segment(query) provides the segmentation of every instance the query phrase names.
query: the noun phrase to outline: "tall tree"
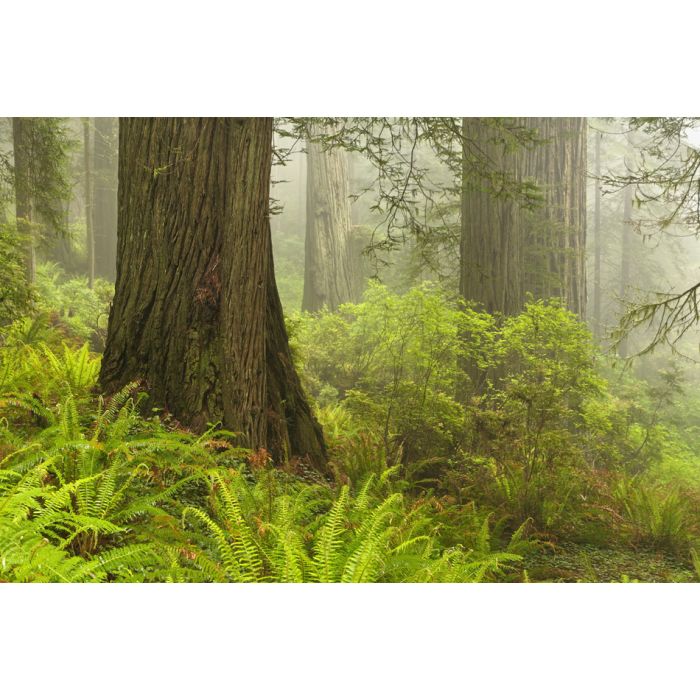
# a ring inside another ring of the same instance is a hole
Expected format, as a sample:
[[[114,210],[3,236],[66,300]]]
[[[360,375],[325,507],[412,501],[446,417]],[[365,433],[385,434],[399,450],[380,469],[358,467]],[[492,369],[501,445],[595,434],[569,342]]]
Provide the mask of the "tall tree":
[[[620,287],[619,292],[620,299],[624,304],[629,292],[633,236],[632,210],[633,198],[634,194],[632,185],[627,185],[624,190],[623,222],[622,233],[620,259],[620,274],[619,283]],[[618,352],[622,358],[627,357],[628,347],[628,336],[622,336],[618,345]]]
[[[595,133],[595,187],[594,210],[594,297],[593,323],[594,337],[600,341],[602,332],[602,247],[601,220],[601,187],[600,183],[601,169],[601,149],[602,133]]]
[[[281,307],[274,279],[269,218],[269,195],[272,152],[272,120],[221,118],[124,118],[119,122],[119,201],[117,279],[100,379],[105,391],[112,392],[131,380],[142,379],[147,383],[152,404],[162,406],[186,426],[202,431],[211,422],[220,422],[227,428],[242,434],[251,448],[267,447],[278,460],[298,455],[319,466],[326,462],[322,434],[306,400],[292,362]]]
[[[309,129],[311,138],[307,142],[307,194],[304,287],[302,309],[306,311],[317,311],[324,307],[334,310],[343,303],[355,300],[358,294],[358,279],[359,271],[352,239],[350,208],[347,153],[339,148],[328,150],[314,138],[329,134],[329,127],[314,123]]]
[[[483,119],[462,118],[462,142],[463,146],[460,257],[460,292],[463,298],[478,302],[490,313],[500,312],[509,315],[517,314],[523,305],[522,257],[523,238],[520,207],[510,200],[499,197],[495,184],[488,176],[474,177],[466,151],[468,144],[478,143],[485,157],[494,164],[494,172],[518,172],[517,153],[501,140],[497,126]]]
[[[15,187],[15,207],[18,232],[22,238],[25,249],[25,274],[29,283],[33,283],[35,278],[36,259],[35,244],[32,228],[31,173],[31,156],[32,128],[31,119],[18,117],[13,117],[13,124],[14,177]]]
[[[522,151],[523,164],[522,177],[532,179],[542,187],[544,202],[542,209],[527,221],[525,268],[529,276],[525,287],[538,298],[559,297],[565,301],[569,309],[584,317],[586,306],[585,254],[586,217],[587,120],[583,118],[548,118],[527,118],[525,126],[537,130],[544,143],[540,146]]]
[[[88,278],[88,284],[90,289],[94,287],[95,271],[95,244],[93,228],[93,185],[92,166],[91,131],[90,118],[82,118],[83,134],[84,178],[85,210],[86,230],[86,243]]]
[[[113,117],[95,117],[94,121],[93,166],[93,215],[92,220],[95,251],[95,275],[111,280],[115,280],[116,268],[117,213],[117,158],[118,136],[118,120]]]
[[[511,314],[520,311],[528,292],[538,298],[561,297],[572,311],[584,315],[586,298],[585,266],[586,118],[526,118],[517,120],[524,129],[537,131],[540,143],[517,150],[501,138],[489,120],[465,118],[462,123],[463,143],[479,142],[481,149],[494,164],[493,177],[486,172],[474,177],[466,165],[463,174],[461,260],[460,288],[464,298],[482,303],[487,310]],[[542,198],[541,206],[532,211],[526,210],[499,190],[499,180],[494,177],[500,172],[513,174],[515,180],[524,183],[531,181],[539,186]]]
[[[32,283],[35,275],[36,251],[42,229],[55,237],[67,235],[65,215],[65,203],[70,197],[71,188],[68,176],[68,152],[72,145],[66,125],[66,120],[61,118],[34,118],[14,117],[12,121],[13,131],[13,142],[15,207],[18,231],[25,242],[25,263],[27,279]]]

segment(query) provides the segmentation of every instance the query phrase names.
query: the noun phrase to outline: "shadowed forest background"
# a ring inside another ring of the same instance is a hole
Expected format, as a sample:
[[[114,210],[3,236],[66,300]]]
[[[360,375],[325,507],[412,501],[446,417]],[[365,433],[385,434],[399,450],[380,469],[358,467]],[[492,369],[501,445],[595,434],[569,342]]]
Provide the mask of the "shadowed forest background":
[[[700,403],[697,288],[700,284],[700,122],[690,118],[152,118],[21,118],[0,119],[0,579],[12,581],[691,581],[700,578]]]

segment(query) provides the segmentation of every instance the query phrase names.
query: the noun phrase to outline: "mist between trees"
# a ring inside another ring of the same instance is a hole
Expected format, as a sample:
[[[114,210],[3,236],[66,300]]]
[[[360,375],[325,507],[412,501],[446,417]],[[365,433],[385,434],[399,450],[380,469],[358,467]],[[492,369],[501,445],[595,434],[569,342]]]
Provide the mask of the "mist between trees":
[[[700,391],[697,289],[700,285],[700,156],[696,118],[471,117],[467,118],[13,118],[0,119],[0,578],[16,581],[686,581],[700,578]]]

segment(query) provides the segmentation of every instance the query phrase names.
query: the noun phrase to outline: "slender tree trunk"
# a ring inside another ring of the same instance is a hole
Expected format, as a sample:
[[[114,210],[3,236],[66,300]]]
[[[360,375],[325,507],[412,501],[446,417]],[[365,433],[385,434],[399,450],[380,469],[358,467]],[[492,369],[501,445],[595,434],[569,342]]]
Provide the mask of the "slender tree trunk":
[[[307,199],[304,288],[302,310],[314,312],[326,307],[333,312],[342,304],[356,299],[358,290],[358,267],[354,255],[351,230],[347,154],[338,148],[325,152],[320,144],[310,140],[307,144]],[[316,125],[311,135],[321,136],[325,131]]]
[[[111,117],[94,118],[94,136],[93,151],[94,155],[93,182],[93,235],[95,250],[95,275],[114,281],[116,272],[117,210],[117,159],[118,137],[118,119]]]
[[[90,289],[94,288],[95,270],[95,242],[93,232],[93,186],[91,164],[92,157],[90,132],[91,127],[89,118],[83,118],[82,122],[83,128],[84,158],[84,181],[85,203],[86,235],[87,268],[88,272],[88,284]]]
[[[305,214],[306,180],[306,166],[307,156],[302,153],[298,153],[298,171],[297,194],[297,219],[299,232],[305,230],[306,222]]]
[[[31,284],[35,281],[36,257],[32,226],[31,185],[31,176],[30,172],[31,164],[31,126],[30,119],[26,118],[14,117],[12,121],[13,129],[13,137],[16,217],[18,231],[25,241],[25,266],[27,281]]]
[[[622,304],[628,295],[630,280],[630,265],[632,253],[633,230],[632,219],[632,207],[634,192],[633,186],[627,185],[624,190],[623,219],[621,246],[620,285],[619,293]],[[628,352],[628,341],[627,336],[623,337],[618,346],[618,352],[621,357],[626,357]]]
[[[601,189],[599,181],[601,173],[601,165],[600,161],[601,153],[601,149],[602,133],[596,133],[595,138],[595,188],[594,211],[594,238],[595,242],[594,257],[594,310],[593,314],[594,330],[594,337],[600,341],[602,334],[602,296],[601,281],[602,259],[601,216]]]
[[[272,133],[272,119],[190,118],[127,119],[120,119],[118,252],[116,286],[101,373],[101,385],[109,393],[138,378],[147,382],[151,405],[162,406],[183,424],[199,432],[215,421],[241,434],[252,449],[266,447],[277,458],[302,457],[318,467],[326,463],[321,431],[303,394],[290,355],[282,312],[274,280],[269,215]]]
[[[358,154],[352,152],[347,152],[346,155],[348,167],[348,184],[349,194],[356,194],[358,190],[357,181]],[[357,201],[351,198],[349,205],[350,226],[355,226],[359,224],[357,213]]]
[[[505,172],[521,181],[533,180],[541,187],[544,201],[537,213],[524,212],[512,199],[501,196],[493,182],[484,178],[476,180],[469,171],[468,158],[463,159],[461,263],[460,289],[465,299],[481,303],[487,311],[514,314],[521,310],[528,292],[536,298],[561,297],[570,309],[581,316],[585,314],[585,203],[586,171],[586,118],[527,118],[519,120],[522,126],[536,130],[544,143],[514,153],[499,140],[497,128],[480,119],[464,118],[462,124],[464,143],[475,143],[492,163],[495,171]]]

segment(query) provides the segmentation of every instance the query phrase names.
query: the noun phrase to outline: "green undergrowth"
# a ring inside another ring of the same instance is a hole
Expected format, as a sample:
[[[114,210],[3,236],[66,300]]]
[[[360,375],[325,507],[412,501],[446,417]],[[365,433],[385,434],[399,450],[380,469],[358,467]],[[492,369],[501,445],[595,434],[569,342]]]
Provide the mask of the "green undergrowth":
[[[700,445],[693,429],[700,407],[690,384],[675,370],[644,379],[620,372],[599,355],[584,325],[556,302],[531,301],[520,315],[504,319],[455,302],[433,285],[423,285],[400,295],[371,283],[361,303],[345,305],[337,312],[298,316],[288,321],[295,359],[327,438],[332,476],[319,476],[292,464],[273,464],[266,450],[244,450],[238,436],[213,425],[203,436],[185,431],[163,411],[145,411],[146,397],[138,383],[106,398],[97,389],[107,287],[66,277],[55,267],[41,268],[43,305],[0,326],[0,579],[7,581],[282,582],[683,581],[700,579]]]
[[[199,436],[169,426],[167,416],[143,417],[139,407],[144,396],[134,383],[106,400],[93,392],[100,361],[85,345],[76,350],[65,344],[59,353],[43,343],[2,349],[3,371],[0,395],[0,579],[7,581],[208,581],[253,582],[486,581],[503,579],[521,559],[518,533],[500,545],[492,540],[488,516],[477,523],[472,542],[444,543],[433,503],[410,496],[397,468],[376,462],[355,485],[301,476],[271,463],[266,452],[250,453],[236,445],[236,435],[213,428]]]
[[[523,559],[521,575],[524,579],[563,582],[688,582],[698,579],[695,570],[685,562],[663,551],[647,549],[611,548],[602,548],[589,544],[564,543],[559,546],[544,548],[528,555]]]

